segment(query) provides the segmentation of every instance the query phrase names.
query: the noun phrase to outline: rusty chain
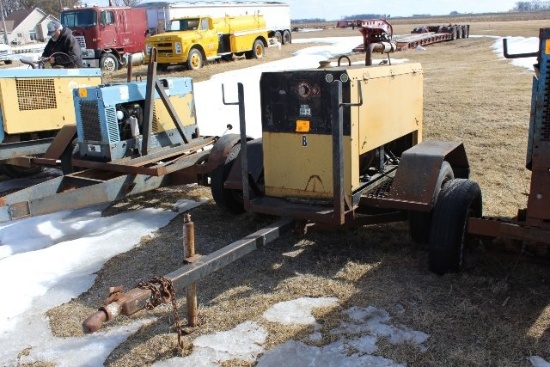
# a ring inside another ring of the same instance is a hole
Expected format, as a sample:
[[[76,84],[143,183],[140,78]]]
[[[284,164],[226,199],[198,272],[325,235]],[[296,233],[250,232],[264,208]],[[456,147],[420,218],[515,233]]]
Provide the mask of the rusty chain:
[[[156,276],[148,282],[147,281],[143,281],[138,284],[139,288],[150,290],[152,294],[150,300],[146,301],[145,309],[151,310],[161,304],[168,304],[169,300],[171,302],[175,319],[178,341],[178,346],[183,350],[183,342],[182,338],[183,332],[179,317],[178,308],[176,301],[176,296],[172,281],[169,279],[162,276]]]

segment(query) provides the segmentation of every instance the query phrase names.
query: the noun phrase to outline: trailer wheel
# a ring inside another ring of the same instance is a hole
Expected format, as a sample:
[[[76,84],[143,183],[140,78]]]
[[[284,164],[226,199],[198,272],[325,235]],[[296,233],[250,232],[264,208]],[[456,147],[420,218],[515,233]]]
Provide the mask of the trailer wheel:
[[[0,171],[7,176],[11,178],[24,178],[32,176],[42,171],[42,167],[25,167],[8,164],[0,164]]]
[[[244,207],[242,193],[240,190],[228,189],[224,188],[224,183],[240,151],[241,147],[240,143],[232,148],[224,164],[219,166],[211,172],[210,176],[211,182],[210,181],[212,195],[217,205],[234,213],[240,214],[244,212]]]
[[[290,31],[286,30],[283,33],[283,40],[282,45],[289,44],[291,43],[291,35]]]
[[[468,179],[455,179],[450,181],[442,188],[435,206],[430,234],[429,263],[429,270],[440,275],[450,272],[457,272],[463,269],[465,264],[464,257],[464,250],[472,243],[473,239],[467,232],[468,217],[482,217],[482,195],[478,184]]]
[[[264,43],[260,40],[258,39],[254,41],[253,47],[251,51],[245,53],[246,58],[249,59],[262,59],[265,53]]]
[[[100,61],[100,68],[105,71],[112,72],[117,71],[119,67],[119,63],[117,59],[113,54],[109,53],[105,53],[101,58]]]
[[[431,225],[432,221],[433,209],[429,212],[417,212],[413,211],[409,212],[409,216],[408,220],[410,237],[416,243],[425,245],[429,243]],[[444,161],[441,166],[434,192],[434,204],[436,203],[440,192],[443,186],[448,182],[454,178],[454,173],[451,166],[448,162]]]
[[[4,60],[4,62],[7,66],[8,65],[12,64],[12,61],[14,60]]]
[[[188,57],[187,65],[190,70],[196,70],[202,68],[204,63],[203,56],[200,50],[194,48],[190,50]]]

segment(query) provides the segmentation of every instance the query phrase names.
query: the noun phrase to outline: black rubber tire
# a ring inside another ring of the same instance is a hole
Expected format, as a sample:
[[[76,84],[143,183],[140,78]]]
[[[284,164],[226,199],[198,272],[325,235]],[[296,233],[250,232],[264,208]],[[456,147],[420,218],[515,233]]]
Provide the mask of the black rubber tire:
[[[265,47],[262,41],[258,39],[256,39],[253,44],[252,50],[245,53],[245,57],[248,59],[260,59],[264,57],[265,53]]]
[[[197,70],[202,68],[204,64],[204,59],[202,54],[200,50],[194,48],[192,49],[191,49],[188,56],[187,65],[189,70]]]
[[[238,190],[224,188],[224,183],[227,178],[236,158],[240,151],[241,145],[239,143],[232,148],[224,164],[219,166],[210,173],[210,180],[211,192],[214,200],[218,206],[231,212],[239,214],[244,212],[244,207],[242,191]]]
[[[430,237],[430,232],[432,221],[433,209],[429,212],[417,212],[413,211],[409,212],[408,225],[409,223],[409,233],[412,240],[418,244],[425,245],[429,243]],[[449,181],[454,179],[454,173],[451,166],[448,162],[444,161],[441,166],[434,192],[434,207],[443,186]]]
[[[12,64],[13,60],[4,60],[4,62],[7,66],[8,65]]]
[[[280,31],[276,31],[274,34],[274,38],[278,40],[277,41],[281,44],[284,44],[284,41],[282,33]]]
[[[11,178],[26,178],[37,174],[42,171],[42,167],[24,167],[7,164],[0,164],[0,171],[7,176]]]
[[[430,235],[429,262],[429,270],[439,275],[443,275],[450,272],[455,273],[460,271],[465,267],[464,251],[472,239],[467,232],[468,217],[482,217],[482,197],[480,187],[476,182],[466,179],[455,179],[450,181],[442,188],[434,210]]]
[[[113,72],[118,70],[120,66],[118,61],[116,57],[112,54],[108,53],[106,53],[101,57],[100,62],[100,66],[101,70],[109,72]]]
[[[166,72],[168,69],[169,64],[157,64],[157,70],[162,72]]]
[[[292,42],[291,32],[289,30],[285,30],[283,33],[283,40],[282,45],[289,44]]]

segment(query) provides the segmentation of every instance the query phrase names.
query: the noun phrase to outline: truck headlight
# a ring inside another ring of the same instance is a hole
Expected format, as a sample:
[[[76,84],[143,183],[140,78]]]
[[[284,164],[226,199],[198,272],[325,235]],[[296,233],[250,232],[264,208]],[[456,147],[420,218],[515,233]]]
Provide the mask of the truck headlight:
[[[182,46],[180,42],[176,42],[175,45],[175,53],[180,54],[182,53]]]
[[[152,46],[150,44],[146,44],[146,50],[145,48],[146,55],[150,55],[151,53]]]

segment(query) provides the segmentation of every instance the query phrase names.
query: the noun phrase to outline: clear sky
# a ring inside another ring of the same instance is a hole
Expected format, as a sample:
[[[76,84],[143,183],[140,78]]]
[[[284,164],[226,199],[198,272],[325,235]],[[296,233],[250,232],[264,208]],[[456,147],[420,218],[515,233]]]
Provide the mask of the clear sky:
[[[317,18],[329,20],[337,20],[347,16],[352,16],[358,14],[380,14],[391,15],[392,17],[401,16],[411,16],[415,14],[447,15],[454,11],[462,13],[505,12],[515,7],[517,0],[463,0],[459,1],[453,0],[387,0],[383,1],[377,0],[297,0],[279,0],[283,2],[290,4],[291,15],[291,19],[306,19]],[[97,3],[101,5],[107,5],[109,0],[98,0]]]

